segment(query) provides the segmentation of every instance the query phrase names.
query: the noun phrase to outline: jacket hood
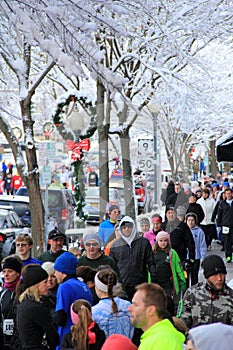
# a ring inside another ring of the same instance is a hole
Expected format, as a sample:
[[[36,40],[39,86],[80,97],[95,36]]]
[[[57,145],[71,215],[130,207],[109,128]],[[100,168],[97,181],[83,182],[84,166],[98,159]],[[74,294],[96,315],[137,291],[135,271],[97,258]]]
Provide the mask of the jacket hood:
[[[233,326],[227,325],[220,323],[212,323],[214,324],[203,325],[193,328],[189,332],[195,344],[197,350],[220,350],[218,349],[224,350],[228,350],[232,349],[233,331]]]
[[[137,232],[136,227],[136,226],[133,219],[132,218],[128,216],[124,216],[122,220],[120,221],[119,228],[119,232],[122,239],[130,246],[135,237]],[[125,222],[129,222],[133,224],[133,229],[131,235],[128,237],[124,236],[121,230],[121,225]]]

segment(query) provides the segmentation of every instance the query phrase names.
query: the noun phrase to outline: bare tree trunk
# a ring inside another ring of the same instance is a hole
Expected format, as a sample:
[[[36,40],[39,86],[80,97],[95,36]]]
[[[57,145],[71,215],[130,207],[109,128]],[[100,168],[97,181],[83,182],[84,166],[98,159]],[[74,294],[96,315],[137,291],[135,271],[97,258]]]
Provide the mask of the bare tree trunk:
[[[124,183],[125,205],[125,213],[133,219],[135,220],[135,211],[134,192],[134,188],[132,180],[132,173],[130,151],[130,140],[128,130],[123,134],[120,134],[120,139],[122,155],[122,161],[124,177]]]
[[[218,171],[216,155],[215,148],[216,150],[216,140],[214,139],[215,140],[210,140],[209,144],[210,148],[209,159],[210,169],[210,173],[215,176],[217,176],[216,175]]]
[[[97,123],[99,143],[99,165],[100,187],[100,221],[102,220],[106,212],[106,206],[109,200],[109,168],[108,157],[109,159],[108,152],[108,138],[109,124],[105,124],[105,112],[104,108],[105,104],[105,89],[102,83],[97,79]]]
[[[36,152],[34,141],[33,128],[33,123],[30,111],[31,97],[29,96],[28,98],[20,101],[20,103],[23,121],[23,125],[25,136],[25,151],[27,162],[28,170],[27,183],[30,205],[32,224],[31,226],[32,230],[32,238],[34,243],[33,248],[33,252],[34,256],[43,251],[44,235],[44,224],[43,204],[41,199],[39,181],[39,173],[37,161]]]

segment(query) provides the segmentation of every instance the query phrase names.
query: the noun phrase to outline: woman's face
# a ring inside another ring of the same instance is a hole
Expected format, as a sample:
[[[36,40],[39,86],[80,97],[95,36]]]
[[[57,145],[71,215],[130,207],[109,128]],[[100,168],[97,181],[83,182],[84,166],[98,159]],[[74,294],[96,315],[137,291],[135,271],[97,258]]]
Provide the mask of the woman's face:
[[[6,268],[3,270],[4,282],[6,283],[10,283],[14,282],[18,278],[20,274],[13,270],[8,268]]]
[[[193,217],[189,216],[187,219],[187,221],[186,221],[188,226],[190,227],[188,228],[193,228],[195,225],[195,219]]]
[[[46,279],[38,283],[38,290],[39,296],[46,295],[48,294],[48,279]]]

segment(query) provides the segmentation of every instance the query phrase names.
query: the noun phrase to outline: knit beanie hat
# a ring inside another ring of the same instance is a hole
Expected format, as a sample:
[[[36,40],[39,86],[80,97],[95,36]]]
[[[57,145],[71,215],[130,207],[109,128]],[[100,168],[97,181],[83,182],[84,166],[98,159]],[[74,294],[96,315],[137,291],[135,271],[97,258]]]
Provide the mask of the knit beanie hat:
[[[182,206],[178,206],[177,209],[177,216],[183,216],[184,217],[186,213],[186,208]]]
[[[34,264],[32,265],[28,265],[26,269],[24,271],[22,276],[21,277],[23,278],[21,278],[26,288],[28,288],[35,285],[40,282],[48,278],[48,274],[47,273],[40,265]]]
[[[2,270],[6,269],[10,269],[13,270],[18,273],[21,274],[21,270],[23,266],[21,262],[20,263],[19,259],[13,257],[9,257],[5,259],[2,267]]]
[[[208,255],[204,260],[203,263],[203,267],[205,279],[213,275],[220,273],[222,273],[226,275],[227,273],[226,267],[223,260],[220,256],[213,254],[212,255]]]
[[[54,269],[60,272],[68,275],[72,275],[76,274],[76,270],[78,261],[75,255],[69,252],[65,252],[57,258],[54,265]]]
[[[148,218],[145,217],[140,220],[140,225],[146,225],[150,226],[150,222]]]
[[[159,231],[156,236],[156,241],[157,241],[162,238],[164,238],[168,240],[169,243],[170,241],[170,234],[165,231]]]
[[[102,350],[110,350],[120,348],[126,350],[137,350],[137,348],[135,344],[133,344],[131,340],[125,336],[120,334],[111,334],[106,340],[101,349]]]
[[[101,242],[99,236],[96,234],[88,234],[84,236],[84,245],[86,245],[86,243],[90,240],[91,240],[95,241],[99,243],[99,246],[101,246]]]
[[[54,267],[54,263],[49,261],[45,262],[40,266],[49,274],[47,275],[54,275],[55,272]]]

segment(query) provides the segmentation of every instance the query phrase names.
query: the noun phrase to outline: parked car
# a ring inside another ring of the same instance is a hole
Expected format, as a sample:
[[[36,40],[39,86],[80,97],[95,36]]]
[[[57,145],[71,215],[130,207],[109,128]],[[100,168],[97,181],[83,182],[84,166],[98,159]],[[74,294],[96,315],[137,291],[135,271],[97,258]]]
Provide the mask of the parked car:
[[[99,209],[99,205],[97,206],[93,206],[89,203],[86,203],[86,204],[83,209],[83,211],[86,216],[87,213],[88,217],[86,223],[93,225],[99,225],[100,220]]]
[[[17,235],[22,233],[29,234],[31,233],[30,229],[25,227],[16,212],[12,210],[12,207],[8,206],[0,206],[0,257],[1,259],[10,254],[14,252],[12,249],[13,247],[13,243]]]
[[[48,216],[56,221],[58,229],[63,232],[67,229],[74,227],[75,207],[76,206],[74,197],[71,190],[65,188],[63,189],[58,189],[52,188],[54,189],[48,189]],[[16,197],[19,195],[28,198],[28,191],[26,187],[21,187],[16,193]],[[41,190],[42,201],[44,202],[45,196],[45,189]]]
[[[7,195],[1,195],[0,198],[0,206],[5,206],[9,207],[9,206],[17,213],[20,218],[27,212],[29,211],[30,212],[29,198],[25,196]]]

